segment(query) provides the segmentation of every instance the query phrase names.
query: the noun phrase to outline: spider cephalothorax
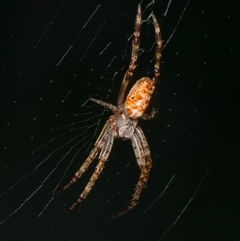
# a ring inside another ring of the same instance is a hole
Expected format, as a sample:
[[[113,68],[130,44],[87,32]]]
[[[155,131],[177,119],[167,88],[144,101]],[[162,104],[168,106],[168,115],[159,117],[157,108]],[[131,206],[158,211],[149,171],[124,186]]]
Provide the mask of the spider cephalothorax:
[[[116,106],[98,99],[90,98],[90,100],[99,104],[111,110],[115,114],[110,116],[99,136],[90,154],[86,160],[75,174],[71,181],[60,191],[58,193],[62,192],[68,188],[81,177],[93,160],[98,157],[99,161],[93,174],[88,183],[76,202],[66,211],[70,211],[83,201],[91,190],[103,169],[104,166],[110,154],[114,140],[114,138],[129,139],[131,140],[136,159],[141,172],[133,198],[127,208],[112,217],[119,217],[136,206],[141,193],[147,182],[152,163],[149,146],[142,130],[138,124],[138,118],[147,119],[152,119],[157,111],[153,110],[150,114],[145,113],[153,93],[160,74],[160,63],[162,44],[161,35],[159,25],[154,15],[152,13],[152,17],[155,30],[156,42],[156,52],[154,70],[154,76],[152,79],[148,77],[144,77],[137,81],[132,88],[125,99],[126,89],[132,77],[136,64],[140,42],[141,12],[140,4],[139,4],[136,19],[131,60],[127,71],[124,77],[120,90]]]

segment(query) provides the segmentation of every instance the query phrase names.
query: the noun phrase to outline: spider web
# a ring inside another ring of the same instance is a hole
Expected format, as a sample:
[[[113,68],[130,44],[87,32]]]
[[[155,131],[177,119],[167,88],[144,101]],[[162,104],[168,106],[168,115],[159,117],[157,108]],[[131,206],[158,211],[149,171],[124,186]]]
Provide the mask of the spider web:
[[[159,115],[153,121],[140,121],[152,151],[153,166],[147,187],[142,194],[137,207],[125,216],[115,220],[107,220],[109,216],[121,210],[128,204],[138,179],[139,173],[130,143],[117,140],[105,169],[84,203],[68,214],[62,216],[61,211],[75,202],[94,170],[96,161],[76,184],[57,197],[53,197],[53,192],[64,186],[70,179],[88,155],[110,112],[88,101],[89,95],[115,104],[119,88],[131,56],[131,40],[137,8],[137,2],[121,1],[91,1],[87,4],[76,1],[41,1],[25,4],[16,1],[3,4],[5,10],[3,15],[1,61],[2,99],[1,196],[1,224],[3,240],[180,240],[232,240],[237,238],[237,216],[235,210],[237,206],[236,177],[236,164],[239,140],[238,129],[238,87],[234,59],[237,55],[237,40],[233,37],[235,21],[234,4],[220,4],[216,1],[191,1],[142,1],[143,21],[138,64],[132,83],[141,77],[153,75],[155,42],[154,31],[150,16],[153,11],[160,23],[164,44],[160,81],[151,104],[159,110]],[[208,178],[202,182],[209,168]]]

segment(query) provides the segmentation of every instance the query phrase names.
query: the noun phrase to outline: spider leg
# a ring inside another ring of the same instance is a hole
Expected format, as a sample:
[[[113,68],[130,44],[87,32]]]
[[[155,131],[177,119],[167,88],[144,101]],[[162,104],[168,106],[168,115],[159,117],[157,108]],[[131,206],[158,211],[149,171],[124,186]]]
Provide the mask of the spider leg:
[[[134,130],[136,130],[131,139],[132,140],[132,144],[139,167],[141,172],[136,188],[135,192],[132,199],[130,203],[125,210],[122,211],[112,216],[111,218],[116,218],[121,216],[126,213],[132,209],[137,205],[140,195],[142,191],[146,186],[148,179],[149,174],[152,166],[152,161],[151,159],[149,147],[143,132],[141,128],[139,126]]]
[[[144,113],[142,117],[140,118],[146,120],[150,120],[154,118],[158,112],[158,110],[154,108],[153,108],[150,114]]]
[[[140,126],[137,126],[135,129],[135,131],[137,138],[141,144],[142,147],[144,152],[145,160],[146,161],[145,164],[146,165],[150,166],[150,169],[152,165],[152,161],[151,159],[149,146],[145,136]],[[140,162],[139,164],[141,164]]]
[[[154,74],[153,83],[156,84],[160,75],[160,63],[162,48],[162,44],[161,33],[159,25],[155,16],[153,14],[152,17],[155,29],[156,44],[157,44],[155,57]]]
[[[111,132],[109,132],[107,139],[103,146],[99,156],[99,162],[95,169],[95,170],[88,183],[81,194],[76,202],[70,207],[66,210],[64,211],[65,213],[70,211],[72,210],[78,205],[86,198],[88,194],[91,190],[102,171],[107,160],[111,151],[113,145],[114,139],[114,134]]]
[[[118,103],[118,106],[122,106],[124,103],[124,97],[126,89],[133,74],[134,69],[135,69],[138,56],[138,51],[140,43],[140,38],[139,40],[141,25],[141,8],[139,4],[138,6],[138,10],[137,14],[136,19],[134,34],[134,38],[132,44],[132,51],[131,60],[127,71],[124,77],[120,90],[117,103]]]
[[[90,153],[90,154],[86,160],[83,164],[75,174],[73,178],[69,181],[69,183],[65,185],[62,189],[56,192],[56,196],[57,195],[61,193],[67,189],[74,183],[78,180],[87,169],[88,167],[96,157],[97,156],[99,152],[105,144],[106,141],[108,140],[110,132],[111,132],[111,126],[109,121],[107,121],[98,138],[96,142],[94,147]]]
[[[119,113],[119,109],[114,105],[110,103],[97,99],[93,98],[89,98],[90,100],[102,106],[104,106],[104,107],[109,109],[112,110],[113,113]]]

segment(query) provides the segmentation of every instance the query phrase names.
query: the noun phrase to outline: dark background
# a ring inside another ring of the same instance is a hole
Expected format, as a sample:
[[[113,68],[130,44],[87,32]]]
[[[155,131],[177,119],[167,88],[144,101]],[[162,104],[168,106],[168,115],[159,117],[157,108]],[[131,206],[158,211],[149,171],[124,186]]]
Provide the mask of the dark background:
[[[156,93],[152,100],[152,105],[160,111],[154,120],[139,122],[145,133],[152,152],[153,166],[149,179],[148,186],[141,195],[138,207],[115,221],[107,218],[123,209],[129,202],[139,175],[139,173],[130,143],[116,140],[110,159],[103,173],[84,203],[68,214],[62,215],[61,211],[75,201],[88,181],[96,163],[89,170],[73,187],[54,199],[39,217],[38,216],[52,197],[52,193],[57,185],[61,187],[67,183],[87,156],[91,145],[99,133],[110,112],[102,112],[102,108],[90,103],[85,107],[81,106],[91,95],[115,104],[119,88],[130,59],[131,49],[131,41],[138,1],[37,1],[1,1],[1,194],[1,222],[22,204],[24,205],[1,225],[1,240],[104,240],[158,240],[174,222],[192,196],[207,170],[209,171],[201,187],[192,201],[177,223],[162,240],[239,240],[239,170],[237,162],[239,158],[239,78],[236,73],[239,66],[237,8],[235,1],[191,1],[178,25],[182,13],[188,1],[173,1],[165,18],[163,14],[169,1],[158,1],[145,11],[142,19],[146,19],[153,10],[160,24],[165,46],[163,52],[161,71],[161,79],[156,88]],[[142,25],[141,47],[144,51],[140,56],[133,82],[145,75],[152,76],[154,51],[149,51],[154,41],[153,25],[150,20]],[[177,175],[160,200],[155,200],[162,192],[173,175]],[[100,3],[101,5],[87,26],[83,28],[85,23]],[[66,51],[72,44],[74,45],[60,64],[56,66]],[[89,120],[83,113],[87,113],[98,118]],[[98,55],[110,41],[111,43],[102,55]],[[150,2],[145,0],[142,5],[143,10]],[[68,91],[72,91],[63,103],[62,102]],[[76,131],[69,131],[74,127],[83,128]],[[14,188],[10,188],[15,182],[20,182]],[[95,37],[102,24],[104,24],[99,34]],[[94,40],[85,56],[89,44]],[[167,42],[175,29],[172,39]],[[67,169],[72,159],[74,163]],[[112,65],[108,66],[115,55]],[[75,39],[81,29],[79,38]],[[155,201],[154,205],[144,212]],[[99,123],[91,128],[91,124]],[[23,179],[28,173],[32,173]]]

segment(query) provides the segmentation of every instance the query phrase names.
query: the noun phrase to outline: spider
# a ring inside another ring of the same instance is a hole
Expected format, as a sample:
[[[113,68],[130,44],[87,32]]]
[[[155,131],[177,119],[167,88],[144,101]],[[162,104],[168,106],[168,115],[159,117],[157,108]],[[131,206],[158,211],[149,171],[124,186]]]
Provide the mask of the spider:
[[[117,106],[91,97],[90,100],[111,110],[114,114],[110,116],[102,130],[89,156],[76,173],[69,183],[64,186],[62,190],[58,191],[57,194],[62,192],[67,189],[81,177],[88,167],[97,156],[99,161],[92,176],[76,202],[64,212],[68,212],[72,210],[85,199],[91,190],[102,171],[112,149],[114,138],[120,138],[124,140],[130,139],[131,140],[136,159],[141,172],[133,197],[129,205],[122,211],[111,217],[113,218],[118,217],[128,212],[136,206],[142,191],[145,187],[147,183],[152,164],[149,146],[142,130],[138,124],[138,120],[139,118],[147,120],[153,119],[157,111],[153,109],[150,114],[145,113],[148,106],[156,84],[160,75],[160,64],[162,44],[160,29],[159,25],[155,16],[152,13],[152,18],[155,30],[156,43],[156,47],[154,71],[154,77],[151,79],[147,77],[142,78],[136,82],[128,94],[125,101],[124,100],[126,90],[131,79],[135,68],[138,56],[138,52],[140,43],[140,37],[141,19],[142,17],[140,4],[138,7],[135,25],[134,36],[132,44],[132,50],[131,61],[123,79],[117,101]]]

